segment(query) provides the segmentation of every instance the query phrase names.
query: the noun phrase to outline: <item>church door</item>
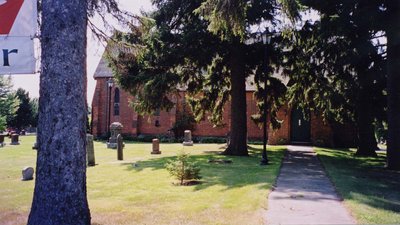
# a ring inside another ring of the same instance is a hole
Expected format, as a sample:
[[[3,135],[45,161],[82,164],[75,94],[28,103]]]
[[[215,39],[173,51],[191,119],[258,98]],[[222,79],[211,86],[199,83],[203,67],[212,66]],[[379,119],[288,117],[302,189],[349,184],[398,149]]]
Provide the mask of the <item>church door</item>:
[[[291,117],[291,142],[310,142],[311,131],[310,120],[310,115],[307,116],[307,119],[304,118],[303,111],[299,108],[295,108],[292,110]]]

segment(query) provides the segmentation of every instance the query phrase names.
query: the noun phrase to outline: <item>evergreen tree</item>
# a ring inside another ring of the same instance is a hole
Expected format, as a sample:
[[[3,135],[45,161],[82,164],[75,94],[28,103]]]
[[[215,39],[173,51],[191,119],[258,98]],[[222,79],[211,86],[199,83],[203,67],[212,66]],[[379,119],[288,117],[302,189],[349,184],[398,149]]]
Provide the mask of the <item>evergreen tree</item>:
[[[30,125],[33,119],[33,114],[32,107],[30,102],[29,93],[24,90],[25,89],[19,88],[16,92],[16,94],[15,94],[19,101],[19,105],[15,116],[8,122],[8,126],[19,129],[20,130]]]
[[[159,0],[153,2],[157,9],[153,12],[140,19],[140,25],[133,27],[132,32],[128,34],[117,33],[115,38],[120,40],[120,44],[109,46],[109,60],[113,68],[115,75],[121,86],[135,96],[134,109],[140,113],[151,113],[158,109],[170,109],[173,105],[172,96],[177,93],[177,86],[184,86],[189,97],[189,101],[197,120],[209,115],[210,121],[217,125],[222,125],[222,112],[226,103],[230,100],[231,111],[230,126],[230,144],[223,154],[236,155],[248,155],[247,146],[247,126],[245,78],[253,72],[259,88],[263,94],[264,86],[259,83],[268,80],[278,81],[270,77],[274,67],[280,60],[278,46],[273,44],[269,46],[268,60],[264,56],[264,46],[259,38],[263,32],[271,35],[276,32],[275,26],[279,21],[275,20],[278,4],[274,1],[258,1],[246,2],[245,13],[245,31],[244,38],[235,35],[230,32],[209,32],[210,22],[203,18],[204,2],[200,0],[193,1],[183,0],[171,0],[163,1]],[[266,60],[271,63],[267,69],[264,65]],[[259,29],[249,29],[253,26]],[[277,107],[269,107],[275,110]],[[119,51],[114,51],[116,47]]]
[[[4,130],[5,130],[7,124],[7,120],[9,120],[15,116],[15,113],[17,109],[19,101],[18,100],[15,95],[11,90],[12,86],[10,77],[7,78],[3,76],[0,76],[0,132]]]
[[[32,116],[31,120],[32,119],[30,123],[32,127],[37,127],[38,123],[38,113],[39,103],[39,99],[37,98],[33,98],[30,102],[30,106],[32,110]]]
[[[385,23],[386,25],[385,29],[387,38],[387,54],[388,62],[387,66],[388,72],[387,86],[388,98],[388,128],[387,151],[387,166],[389,169],[400,170],[400,22],[399,24],[400,16],[400,2],[395,0],[386,1],[387,15]]]
[[[86,90],[86,31],[89,27],[99,38],[107,38],[105,34],[90,21],[88,25],[88,16],[100,15],[106,25],[110,26],[104,15],[110,14],[122,22],[126,22],[126,18],[130,15],[120,10],[116,0],[74,0],[68,1],[56,0],[52,1],[42,0],[39,9],[41,13],[41,37],[42,71],[40,83],[40,96],[38,130],[38,151],[36,177],[34,195],[30,214],[28,220],[28,224],[44,225],[49,224],[90,224],[90,213],[87,200],[86,187],[86,129],[87,115]]]
[[[354,121],[357,126],[358,136],[358,146],[357,155],[376,156],[377,143],[375,139],[373,123],[375,119],[383,120],[385,103],[384,93],[386,73],[384,65],[385,61],[384,57],[378,52],[378,48],[374,45],[373,40],[379,33],[376,25],[371,18],[379,17],[382,13],[375,1],[364,2],[350,1],[328,1],[322,2],[309,0],[302,3],[320,12],[321,20],[313,24],[307,22],[303,28],[296,37],[294,46],[295,52],[291,52],[292,64],[296,69],[290,75],[294,80],[289,92],[293,99],[301,99],[303,104],[312,104],[311,108],[321,111],[325,117],[341,122],[345,119]],[[296,95],[302,95],[302,98],[297,98]],[[305,90],[305,94],[300,94]]]
[[[32,205],[28,221],[28,225],[65,224],[90,224],[90,214],[87,200],[86,185],[86,121],[87,117],[86,88],[86,40],[87,18],[87,0],[43,0],[41,5],[42,9],[41,42],[42,60],[41,64],[39,117],[38,134],[38,148],[35,187]]]

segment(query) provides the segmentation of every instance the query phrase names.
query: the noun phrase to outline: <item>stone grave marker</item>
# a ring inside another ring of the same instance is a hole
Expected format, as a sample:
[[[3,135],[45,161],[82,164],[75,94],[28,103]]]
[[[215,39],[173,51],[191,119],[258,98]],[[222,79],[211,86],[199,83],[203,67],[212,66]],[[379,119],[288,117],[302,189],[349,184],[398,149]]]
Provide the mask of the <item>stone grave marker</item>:
[[[33,179],[34,169],[31,167],[25,167],[22,171],[22,176],[21,180],[24,181],[31,180]]]
[[[95,166],[95,157],[94,148],[93,139],[93,135],[89,134],[87,134],[86,137],[86,147],[87,165],[90,166]]]
[[[121,134],[118,134],[117,139],[117,159],[119,160],[123,160],[123,149],[124,147],[123,138]]]
[[[117,122],[115,122],[110,125],[110,129],[111,135],[109,139],[109,142],[107,142],[107,148],[116,149],[117,149],[117,137],[121,132],[123,127],[121,123]]]
[[[193,144],[191,132],[190,130],[185,130],[184,133],[184,140],[183,145],[186,146],[193,146]]]
[[[37,139],[38,139],[36,135],[36,140],[32,147],[33,150],[38,150],[38,144]]]
[[[160,148],[159,145],[159,139],[152,139],[152,150],[151,154],[161,154]]]
[[[17,134],[12,134],[11,137],[11,143],[9,144],[14,145],[19,145],[20,144],[19,141],[19,135]]]
[[[0,147],[2,147],[6,144],[4,143],[5,135],[4,134],[0,134]]]

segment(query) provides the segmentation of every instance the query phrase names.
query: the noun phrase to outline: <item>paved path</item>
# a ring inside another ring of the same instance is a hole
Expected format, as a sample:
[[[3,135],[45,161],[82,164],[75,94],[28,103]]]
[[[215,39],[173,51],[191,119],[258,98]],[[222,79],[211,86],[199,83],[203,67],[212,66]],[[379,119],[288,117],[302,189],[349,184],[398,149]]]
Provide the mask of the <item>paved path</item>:
[[[325,172],[311,147],[292,146],[288,146],[288,151],[283,162],[279,177],[278,178],[276,188],[270,194],[268,200],[268,209],[265,220],[267,224],[354,224],[355,220],[351,217],[349,213],[342,204],[331,182],[327,177]]]

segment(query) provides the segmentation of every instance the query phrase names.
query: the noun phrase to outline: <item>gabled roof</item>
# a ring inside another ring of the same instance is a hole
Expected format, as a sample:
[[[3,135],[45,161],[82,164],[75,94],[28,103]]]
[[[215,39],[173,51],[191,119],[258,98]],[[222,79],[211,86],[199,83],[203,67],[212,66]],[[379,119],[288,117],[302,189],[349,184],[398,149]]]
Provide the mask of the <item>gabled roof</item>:
[[[108,63],[104,57],[102,57],[98,65],[94,74],[94,79],[101,78],[109,78],[113,77],[113,74],[111,69],[108,65]],[[246,91],[255,91],[256,87],[254,83],[254,75],[251,75],[246,78]],[[279,79],[286,85],[288,81],[288,79],[283,77],[278,73],[274,73],[274,75],[273,76]],[[177,88],[182,91],[183,91],[187,88],[184,86],[178,86]]]
[[[100,61],[93,76],[95,78],[93,79],[100,78],[108,78],[113,77],[112,71],[110,67],[109,68],[108,63],[104,57],[103,56],[100,60]]]

